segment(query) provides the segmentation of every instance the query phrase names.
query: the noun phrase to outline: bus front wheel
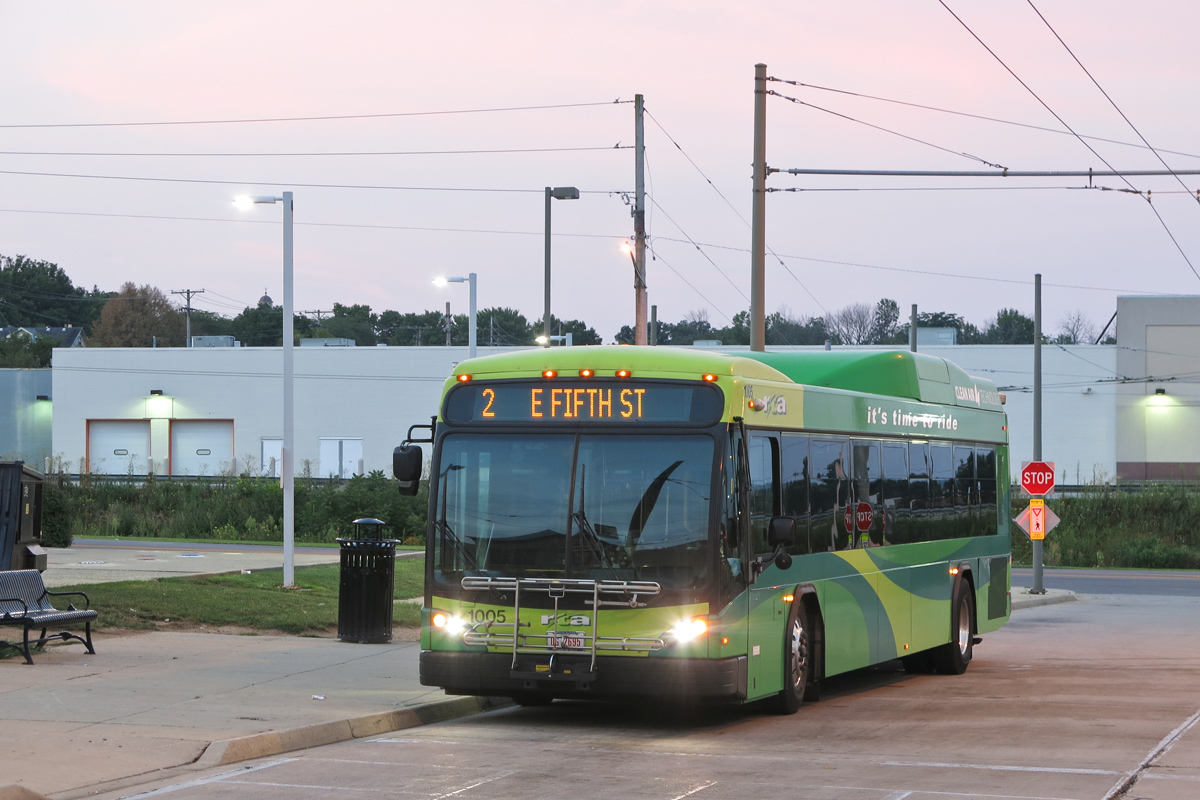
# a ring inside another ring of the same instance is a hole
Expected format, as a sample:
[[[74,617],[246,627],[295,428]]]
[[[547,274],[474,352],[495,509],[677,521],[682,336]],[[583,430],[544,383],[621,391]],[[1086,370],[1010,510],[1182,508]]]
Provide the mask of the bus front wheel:
[[[777,710],[782,714],[795,714],[799,709],[804,699],[812,667],[812,638],[808,623],[808,615],[803,603],[798,598],[793,603],[784,645],[784,686],[777,697]]]
[[[933,661],[937,671],[946,674],[963,674],[972,660],[973,654],[973,628],[972,624],[974,613],[973,598],[968,581],[959,579],[954,589],[951,607],[951,641],[933,652]]]

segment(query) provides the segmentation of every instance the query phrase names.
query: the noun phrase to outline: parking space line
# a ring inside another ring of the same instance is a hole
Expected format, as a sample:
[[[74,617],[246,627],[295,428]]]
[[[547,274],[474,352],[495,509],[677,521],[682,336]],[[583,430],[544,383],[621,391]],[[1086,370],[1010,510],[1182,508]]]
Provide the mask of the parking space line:
[[[963,763],[919,762],[886,761],[881,764],[887,766],[901,766],[943,768],[962,768],[984,770],[1068,774],[1117,775],[1121,774],[1119,771],[1081,768],[1064,768],[1006,765],[969,764]]]
[[[1160,741],[1137,767],[1129,772],[1109,790],[1102,800],[1110,800],[1128,791],[1134,785],[1145,770],[1152,766],[1154,762],[1165,753],[1186,733],[1200,721],[1200,709]]]

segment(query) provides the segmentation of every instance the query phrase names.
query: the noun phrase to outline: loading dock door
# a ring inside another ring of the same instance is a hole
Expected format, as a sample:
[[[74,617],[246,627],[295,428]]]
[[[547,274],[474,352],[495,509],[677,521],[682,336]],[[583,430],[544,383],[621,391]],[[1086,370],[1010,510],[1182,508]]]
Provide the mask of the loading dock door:
[[[114,475],[146,475],[150,456],[150,424],[148,420],[89,420],[87,424],[88,446],[87,471],[93,474]]]
[[[233,422],[229,420],[172,420],[171,425],[171,475],[201,475],[211,476],[223,474],[234,470]]]

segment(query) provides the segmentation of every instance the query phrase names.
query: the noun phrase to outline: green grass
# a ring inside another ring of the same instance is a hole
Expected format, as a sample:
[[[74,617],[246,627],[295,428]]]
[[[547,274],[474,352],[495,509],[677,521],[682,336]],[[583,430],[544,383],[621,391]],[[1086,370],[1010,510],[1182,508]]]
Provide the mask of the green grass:
[[[320,565],[295,569],[295,588],[283,589],[281,570],[265,570],[244,574],[168,578],[144,581],[125,581],[64,587],[55,591],[85,591],[91,600],[91,607],[99,612],[95,628],[168,629],[172,626],[231,626],[301,635],[323,635],[336,628],[338,612],[339,565]],[[422,559],[398,559],[395,563],[395,599],[419,597],[423,591],[424,563]],[[420,604],[396,602],[393,611],[394,624],[400,626],[419,626]]]

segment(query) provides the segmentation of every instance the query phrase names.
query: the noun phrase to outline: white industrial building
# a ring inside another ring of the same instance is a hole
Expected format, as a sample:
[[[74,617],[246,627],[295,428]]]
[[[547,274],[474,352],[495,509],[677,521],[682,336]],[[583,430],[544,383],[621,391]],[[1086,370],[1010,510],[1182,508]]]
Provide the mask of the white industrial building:
[[[55,350],[52,370],[53,450],[57,469],[107,474],[210,475],[243,471],[272,476],[282,441],[282,348],[201,347],[193,348],[80,348]],[[1119,345],[1043,346],[1043,459],[1055,462],[1059,483],[1070,484],[1124,480],[1200,479],[1200,368],[1200,297],[1118,299]],[[466,354],[466,347],[300,347],[295,350],[295,430],[297,475],[343,476],[378,470],[390,474],[391,453],[413,424],[424,424],[435,414],[443,380]],[[1006,395],[1013,469],[1033,456],[1033,346],[920,346],[921,351],[950,359],[971,374],[995,381]]]

